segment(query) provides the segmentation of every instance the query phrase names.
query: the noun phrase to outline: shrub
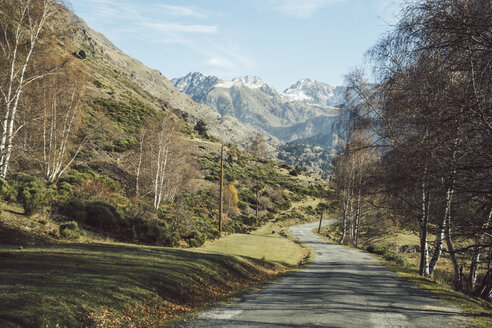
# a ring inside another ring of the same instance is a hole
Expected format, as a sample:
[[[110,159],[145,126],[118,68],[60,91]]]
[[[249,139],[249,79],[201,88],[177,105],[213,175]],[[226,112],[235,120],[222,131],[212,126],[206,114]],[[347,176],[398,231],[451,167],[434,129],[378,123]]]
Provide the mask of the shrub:
[[[247,188],[244,188],[240,190],[238,195],[241,202],[247,203],[253,206],[256,206],[256,195],[251,189]]]
[[[89,168],[85,166],[77,166],[73,168],[70,171],[64,175],[58,180],[58,184],[65,183],[63,182],[67,183],[71,185],[80,185],[85,181],[91,179],[95,177],[95,173]]]
[[[167,246],[173,246],[177,244],[180,238],[179,234],[170,231],[170,230],[164,221],[140,216],[127,217],[117,206],[101,201],[82,201],[78,199],[71,199],[61,206],[61,210],[62,214],[90,228],[91,230],[111,236],[116,239],[127,242],[135,242],[152,245]]]
[[[186,241],[190,247],[198,247],[203,245],[205,241],[205,237],[202,233],[197,230],[193,230],[185,239]]]
[[[0,197],[4,200],[10,200],[15,199],[15,189],[11,186],[9,184],[6,180],[2,179],[0,179]]]
[[[81,233],[77,222],[75,221],[70,221],[60,225],[59,230],[60,235],[64,238],[67,239],[77,239],[80,237]]]
[[[18,175],[15,179],[15,184],[17,196],[17,201],[22,204],[25,212],[25,215],[29,216],[31,215],[44,205],[47,205],[50,199],[50,194],[46,187],[39,182],[36,177],[23,173]]]
[[[208,129],[205,122],[201,119],[197,121],[197,122],[195,125],[194,130],[198,132],[198,134],[206,138],[209,138],[208,131]]]
[[[225,226],[225,231],[233,233],[246,233],[252,231],[254,228],[251,226],[244,223],[244,217],[238,219],[241,219],[239,220],[233,220]],[[253,221],[256,222],[256,219]]]
[[[380,255],[385,259],[389,261],[395,262],[397,264],[403,267],[407,267],[409,264],[406,258],[399,254],[391,250],[388,246],[375,244],[371,244],[373,245],[369,245],[366,249],[368,252]]]
[[[111,152],[118,152],[120,153],[125,151],[132,147],[136,142],[136,138],[124,138],[122,139],[117,139],[112,141],[111,144],[104,146],[104,150]]]
[[[239,218],[242,220],[243,224],[253,227],[254,227],[258,225],[258,221],[256,217],[257,216],[251,216],[241,215]]]
[[[151,117],[155,117],[156,113],[152,108],[140,101],[134,98],[127,99],[127,102],[121,102],[111,99],[98,98],[93,100],[93,107],[96,109],[100,109],[109,115],[110,120],[114,122],[117,127],[126,132],[134,132],[140,126],[142,122]]]

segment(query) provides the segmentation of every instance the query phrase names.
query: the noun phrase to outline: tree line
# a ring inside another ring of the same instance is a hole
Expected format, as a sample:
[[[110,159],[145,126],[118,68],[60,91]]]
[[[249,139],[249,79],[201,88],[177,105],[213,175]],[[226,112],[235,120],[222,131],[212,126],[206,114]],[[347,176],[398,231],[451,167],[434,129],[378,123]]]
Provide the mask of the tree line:
[[[367,54],[371,64],[369,74],[360,69],[352,71],[347,77],[348,85],[345,104],[341,112],[339,126],[346,143],[335,159],[333,179],[340,196],[342,213],[341,242],[357,243],[359,236],[379,223],[374,218],[388,217],[406,228],[418,231],[420,242],[420,258],[419,273],[424,276],[433,276],[443,254],[452,260],[455,288],[487,298],[491,296],[492,286],[491,252],[492,246],[492,115],[491,101],[492,21],[491,3],[487,0],[422,0],[408,3],[403,9],[399,21]],[[435,235],[435,240],[429,242],[429,234]]]

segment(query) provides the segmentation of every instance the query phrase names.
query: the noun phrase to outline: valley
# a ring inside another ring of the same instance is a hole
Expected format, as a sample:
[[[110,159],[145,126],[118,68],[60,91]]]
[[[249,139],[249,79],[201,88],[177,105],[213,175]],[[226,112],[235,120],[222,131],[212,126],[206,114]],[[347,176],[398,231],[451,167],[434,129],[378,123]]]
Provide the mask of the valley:
[[[426,327],[430,325],[488,327],[492,325],[492,245],[491,172],[490,39],[491,2],[483,0],[419,0],[407,2],[348,1],[239,1],[235,2],[159,1],[8,0],[0,2],[0,289],[0,326],[8,328],[239,327],[343,326],[348,327]],[[388,7],[400,9],[383,32],[373,17],[389,17]],[[360,66],[353,66],[357,56],[364,59]]]

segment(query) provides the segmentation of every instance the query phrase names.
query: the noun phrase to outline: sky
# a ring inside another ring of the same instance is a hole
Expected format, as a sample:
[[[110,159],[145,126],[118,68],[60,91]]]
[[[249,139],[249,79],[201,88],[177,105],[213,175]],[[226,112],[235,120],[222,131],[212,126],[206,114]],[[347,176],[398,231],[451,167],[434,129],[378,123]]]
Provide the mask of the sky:
[[[343,85],[345,74],[363,62],[365,52],[395,23],[401,0],[134,0],[70,0],[72,10],[94,29],[102,33],[121,50],[152,68],[157,69],[170,79],[196,71],[226,79],[248,75],[259,76],[278,90],[282,91],[301,79],[307,78],[337,85]]]

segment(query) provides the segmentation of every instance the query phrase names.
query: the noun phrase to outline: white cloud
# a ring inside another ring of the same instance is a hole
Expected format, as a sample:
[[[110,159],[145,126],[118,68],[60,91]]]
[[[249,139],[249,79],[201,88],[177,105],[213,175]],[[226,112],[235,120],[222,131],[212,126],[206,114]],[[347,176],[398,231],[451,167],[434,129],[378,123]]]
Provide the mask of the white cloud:
[[[346,0],[273,0],[274,5],[277,10],[284,14],[290,15],[306,19],[311,17],[318,11],[322,8],[339,2],[343,2]]]
[[[212,71],[237,76],[240,69],[250,71],[255,64],[248,56],[236,43],[234,39],[224,39],[223,30],[215,21],[208,21],[212,17],[220,14],[199,7],[161,4],[149,7],[139,5],[137,1],[123,0],[73,0],[73,2],[89,2],[92,10],[92,24],[98,27],[114,40],[119,40],[130,37],[135,40],[140,40],[144,43],[150,43],[159,48],[163,44],[170,45],[174,48],[194,53],[198,56],[197,63],[206,64]]]
[[[219,57],[215,57],[207,60],[206,63],[211,66],[227,69],[233,69],[236,67],[235,66],[231,61],[224,58]]]
[[[174,16],[180,16],[200,18],[206,18],[207,16],[205,13],[198,9],[190,7],[167,5],[162,4],[158,6],[163,9],[165,14],[171,15]]]
[[[174,32],[183,33],[194,33],[209,34],[213,34],[218,32],[217,26],[205,25],[187,25],[175,23],[143,23],[142,25],[153,30],[157,32],[164,33],[176,33]]]

